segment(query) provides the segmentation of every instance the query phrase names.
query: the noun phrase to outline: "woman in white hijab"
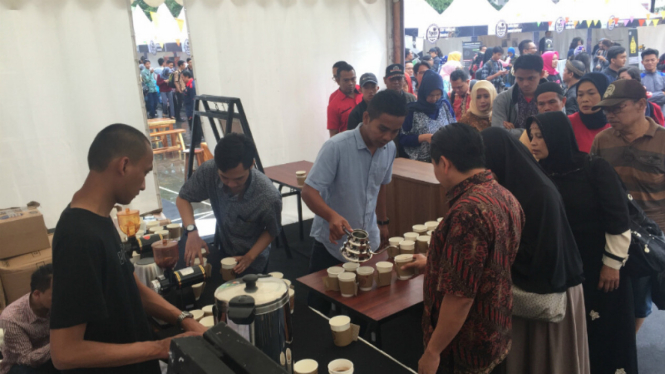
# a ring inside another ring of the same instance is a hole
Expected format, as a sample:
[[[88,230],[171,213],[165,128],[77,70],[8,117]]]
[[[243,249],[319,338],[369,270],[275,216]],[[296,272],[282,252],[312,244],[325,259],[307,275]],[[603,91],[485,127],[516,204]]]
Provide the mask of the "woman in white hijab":
[[[469,110],[460,118],[458,122],[466,124],[475,128],[479,131],[481,131],[491,126],[491,118],[494,99],[495,99],[497,94],[494,86],[490,81],[482,80],[475,83],[471,92],[471,100]]]

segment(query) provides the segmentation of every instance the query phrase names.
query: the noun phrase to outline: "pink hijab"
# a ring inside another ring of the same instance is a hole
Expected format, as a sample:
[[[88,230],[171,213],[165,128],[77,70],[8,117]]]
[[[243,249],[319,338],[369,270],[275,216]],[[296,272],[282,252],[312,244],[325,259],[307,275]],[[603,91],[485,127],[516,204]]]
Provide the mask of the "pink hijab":
[[[449,81],[450,79],[450,74],[457,69],[463,67],[462,63],[458,61],[450,60],[449,60],[442,66],[440,76],[441,74],[442,79]]]
[[[543,53],[542,57],[544,62],[544,70],[548,72],[549,75],[553,76],[559,73],[558,72],[555,68],[552,67],[553,60],[554,58],[559,59],[559,55],[558,52],[554,51],[551,51]]]

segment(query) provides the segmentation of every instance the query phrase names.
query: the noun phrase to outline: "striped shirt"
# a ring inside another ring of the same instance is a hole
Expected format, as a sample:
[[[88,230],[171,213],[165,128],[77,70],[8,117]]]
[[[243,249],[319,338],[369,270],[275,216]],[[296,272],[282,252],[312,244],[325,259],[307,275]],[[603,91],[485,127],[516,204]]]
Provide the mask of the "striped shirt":
[[[35,315],[30,306],[30,294],[26,294],[11,304],[4,310],[0,316],[0,325],[4,330],[4,345],[2,349],[3,360],[0,364],[0,374],[8,373],[12,366],[16,364],[33,367],[37,367],[47,362],[50,358],[50,347],[49,340],[50,336],[49,325],[49,317],[43,318]]]
[[[665,231],[665,129],[654,122],[651,118],[647,117],[649,127],[646,133],[641,137],[629,142],[616,130],[612,128],[607,129],[597,135],[591,149],[591,153],[605,159],[614,167],[634,199],[651,219],[657,223],[661,229]]]

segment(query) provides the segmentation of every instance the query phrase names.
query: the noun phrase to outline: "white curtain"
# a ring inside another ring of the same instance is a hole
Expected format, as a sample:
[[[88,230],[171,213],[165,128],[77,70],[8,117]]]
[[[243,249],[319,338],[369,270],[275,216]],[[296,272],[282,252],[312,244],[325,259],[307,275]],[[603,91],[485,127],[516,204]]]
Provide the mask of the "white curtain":
[[[114,123],[124,123],[145,131],[146,125],[132,34],[129,0],[0,0],[0,43],[3,47],[3,56],[0,60],[0,207],[20,206],[34,200],[40,202],[47,226],[52,229],[75,191],[80,188],[88,172],[87,161],[88,149],[94,137],[102,128]],[[151,173],[146,181],[146,189],[132,202],[132,207],[145,212],[161,208],[161,203],[154,177]]]
[[[266,166],[301,160],[313,161],[322,144],[329,137],[326,128],[326,110],[330,95],[337,87],[332,78],[332,65],[339,60],[345,60],[355,67],[358,79],[364,72],[372,72],[379,78],[381,87],[387,63],[387,1],[330,0],[186,0],[185,4],[198,94],[238,97],[242,101],[262,162]],[[214,148],[214,139],[206,119],[203,124],[207,142]]]

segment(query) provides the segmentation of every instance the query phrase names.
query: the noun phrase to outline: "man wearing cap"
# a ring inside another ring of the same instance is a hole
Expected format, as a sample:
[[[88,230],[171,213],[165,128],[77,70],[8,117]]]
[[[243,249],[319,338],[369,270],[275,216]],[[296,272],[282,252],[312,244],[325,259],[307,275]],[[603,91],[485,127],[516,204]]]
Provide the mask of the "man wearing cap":
[[[343,64],[337,68],[337,73],[336,77],[340,93],[331,97],[329,103],[327,110],[327,127],[331,137],[339,133],[347,130],[348,118],[353,108],[362,101],[362,95],[357,88],[356,83],[356,74],[354,68],[348,64]]]
[[[362,94],[363,99],[352,111],[348,118],[347,130],[353,130],[362,122],[364,114],[368,107],[369,103],[378,91],[379,87],[377,77],[372,73],[364,73],[360,79],[360,91]]]
[[[656,222],[665,231],[665,196],[662,191],[665,177],[665,128],[658,125],[649,117],[644,116],[647,103],[646,91],[640,82],[633,80],[618,80],[608,86],[602,101],[593,109],[602,108],[611,127],[598,134],[594,140],[591,150],[592,154],[603,158],[613,166],[636,203],[643,209],[647,216]],[[633,279],[633,286],[635,305],[636,331],[640,328],[645,319],[651,312],[651,300],[650,277]]]
[[[405,99],[407,103],[414,102],[416,101],[416,97],[408,92],[404,92],[402,83],[404,79],[404,70],[401,64],[393,64],[386,67],[386,72],[384,78],[384,83],[387,89],[393,90],[401,94]]]
[[[584,74],[585,66],[583,62],[576,60],[572,60],[568,59],[565,66],[563,76],[562,78],[567,88],[564,94],[566,101],[565,108],[568,115],[578,112],[579,108],[577,102],[577,84]]]

